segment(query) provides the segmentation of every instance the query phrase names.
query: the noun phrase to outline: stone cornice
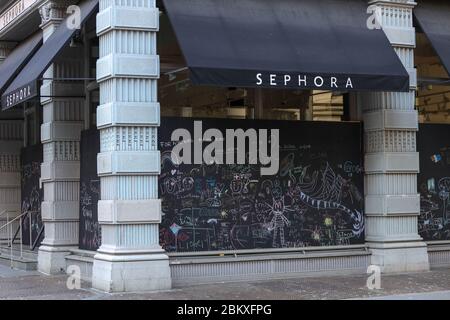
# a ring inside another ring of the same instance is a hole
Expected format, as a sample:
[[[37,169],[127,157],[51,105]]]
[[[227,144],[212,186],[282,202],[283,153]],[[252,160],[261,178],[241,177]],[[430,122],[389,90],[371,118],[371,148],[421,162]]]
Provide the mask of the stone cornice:
[[[45,0],[36,0],[36,2],[19,14],[9,23],[1,30],[0,31],[0,39],[2,39],[4,35],[5,35],[15,28],[15,27],[23,21],[29,18],[35,11]],[[0,15],[6,13],[9,9],[10,11],[11,7],[17,4],[17,0],[15,1],[11,1],[8,6],[3,7],[3,9]]]

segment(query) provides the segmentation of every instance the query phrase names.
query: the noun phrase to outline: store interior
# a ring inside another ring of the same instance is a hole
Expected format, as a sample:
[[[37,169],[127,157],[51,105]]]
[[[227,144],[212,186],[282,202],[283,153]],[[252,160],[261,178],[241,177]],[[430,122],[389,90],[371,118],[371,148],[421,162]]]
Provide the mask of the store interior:
[[[450,80],[447,71],[432,46],[429,40],[418,24],[416,26],[416,40],[415,59],[418,81],[418,86],[416,96],[416,105],[419,115],[419,123],[450,123]]]

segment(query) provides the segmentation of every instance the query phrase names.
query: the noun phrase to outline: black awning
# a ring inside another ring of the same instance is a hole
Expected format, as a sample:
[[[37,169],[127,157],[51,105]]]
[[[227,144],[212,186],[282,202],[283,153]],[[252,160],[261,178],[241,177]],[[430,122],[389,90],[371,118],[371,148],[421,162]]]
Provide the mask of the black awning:
[[[35,53],[42,44],[42,39],[43,37],[42,32],[37,32],[19,44],[7,57],[0,66],[0,94],[4,92],[13,80],[26,64],[29,60]]]
[[[370,30],[367,26],[367,0],[164,0],[165,6],[191,73],[191,79],[195,84],[239,87],[304,88],[328,90],[350,90],[405,91],[409,90],[409,76],[382,30]]]
[[[39,91],[38,81],[42,75],[51,64],[59,53],[69,42],[76,32],[77,28],[72,28],[68,21],[70,17],[62,21],[60,25],[56,30],[45,42],[30,60],[2,95],[1,102],[3,110],[8,109],[16,105],[24,102],[39,95]],[[84,0],[79,3],[81,18],[82,25],[90,15],[95,12],[98,5],[98,0]]]
[[[447,72],[450,76],[450,3],[446,0],[441,1],[439,0],[427,0],[425,1],[419,1],[418,6],[415,8],[414,13],[416,20],[427,37]]]

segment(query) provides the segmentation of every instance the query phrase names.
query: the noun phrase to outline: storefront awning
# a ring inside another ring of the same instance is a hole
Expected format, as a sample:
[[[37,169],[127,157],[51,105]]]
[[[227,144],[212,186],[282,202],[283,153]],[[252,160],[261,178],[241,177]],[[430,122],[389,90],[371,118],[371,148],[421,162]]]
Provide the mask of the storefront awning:
[[[35,53],[42,44],[42,39],[43,37],[42,32],[38,32],[25,40],[16,47],[14,49],[7,57],[0,66],[0,94],[4,92],[13,80],[30,59]]]
[[[51,64],[62,49],[67,45],[78,29],[72,25],[73,17],[69,17],[62,21],[60,25],[56,30],[45,42],[42,46],[29,61],[2,95],[1,102],[3,110],[11,108],[15,106],[39,95],[39,89],[38,82],[45,71]],[[95,12],[98,4],[98,0],[83,0],[78,5],[80,8],[80,19],[81,25],[85,22],[90,15]]]
[[[439,0],[427,0],[425,1],[419,1],[418,5],[415,9],[414,14],[417,22],[427,37],[447,72],[450,76],[450,3],[446,0],[441,1]]]
[[[166,10],[173,26],[191,74],[191,79],[195,84],[237,87],[300,88],[335,90],[407,91],[409,87],[409,76],[382,30],[378,29],[370,30],[367,26],[367,1],[358,0],[176,0],[164,0]]]

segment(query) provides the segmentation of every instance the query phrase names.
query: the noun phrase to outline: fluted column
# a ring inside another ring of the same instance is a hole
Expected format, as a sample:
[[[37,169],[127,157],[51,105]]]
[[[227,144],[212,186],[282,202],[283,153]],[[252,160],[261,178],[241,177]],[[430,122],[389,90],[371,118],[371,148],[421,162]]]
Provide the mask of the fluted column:
[[[14,110],[7,112],[0,112],[0,214],[5,210],[11,211],[9,215],[10,220],[20,214],[21,208],[21,189],[20,166],[20,150],[23,144],[23,120],[8,120],[8,118],[16,118],[21,115]],[[0,64],[3,63],[16,44],[9,42],[0,42]],[[8,232],[7,228],[0,229],[0,243],[8,238]],[[4,214],[0,216],[0,227],[7,222],[7,216]],[[12,225],[13,233],[17,230],[19,223],[18,221]]]
[[[97,125],[100,130],[101,148],[98,158],[98,172],[101,182],[101,199],[98,205],[98,215],[102,230],[102,243],[94,259],[92,284],[94,288],[109,292],[142,291],[165,289],[171,288],[170,270],[167,256],[159,244],[159,224],[161,220],[161,204],[158,198],[158,175],[160,171],[160,156],[157,145],[157,132],[160,122],[160,114],[157,96],[157,84],[160,66],[156,48],[156,38],[159,27],[159,11],[156,7],[155,0],[100,0],[100,11],[97,17],[97,32],[100,43],[100,57],[97,63],[97,78],[100,88],[100,105],[97,110]]]
[[[41,127],[41,139],[43,146],[43,162],[41,168],[41,179],[44,190],[44,199],[42,203],[42,217],[45,227],[45,237],[39,249],[38,264],[38,271],[48,274],[64,272],[66,266],[65,258],[71,248],[78,247],[79,197],[80,154],[79,149],[80,133],[83,128],[84,98],[70,98],[84,95],[83,82],[52,80],[56,78],[83,78],[83,48],[67,46],[44,74],[45,79],[41,87],[41,103],[43,110],[43,123]],[[42,22],[41,27],[44,34],[44,43],[60,24],[65,16],[67,6],[76,1],[54,1],[48,1],[40,7]]]
[[[418,216],[420,212],[420,200],[417,187],[417,175],[419,171],[419,156],[416,149],[416,133],[418,129],[418,118],[415,106],[416,72],[414,66],[415,31],[412,22],[413,16],[412,11],[416,3],[409,0],[400,0],[380,1],[376,0],[368,3],[376,6],[382,27],[397,54],[410,74],[410,91],[405,93],[384,92],[359,94],[358,105],[363,108],[363,116],[365,135],[365,199],[366,221],[366,240],[372,252],[372,264],[379,265],[383,272],[421,271],[429,269],[427,250],[426,245],[418,234]]]

